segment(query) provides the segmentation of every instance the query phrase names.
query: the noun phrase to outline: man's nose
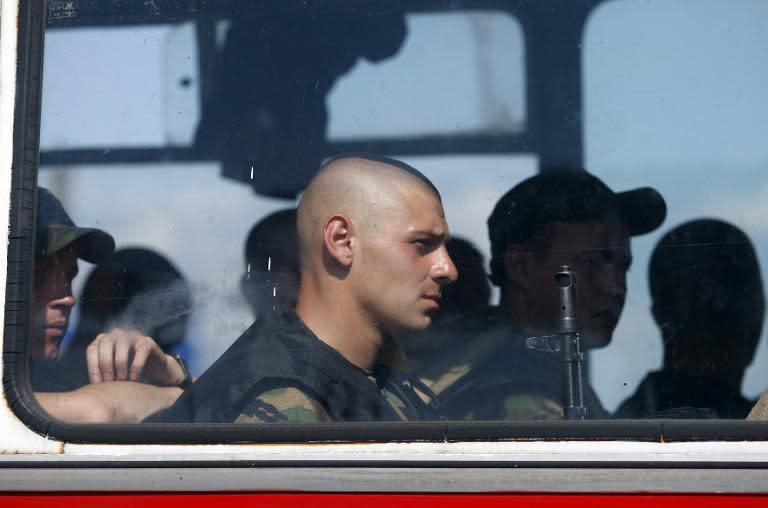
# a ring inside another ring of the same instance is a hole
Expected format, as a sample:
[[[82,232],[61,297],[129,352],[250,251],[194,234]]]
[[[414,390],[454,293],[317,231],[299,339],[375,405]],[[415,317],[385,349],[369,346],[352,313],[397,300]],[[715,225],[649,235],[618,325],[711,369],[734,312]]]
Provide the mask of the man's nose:
[[[441,247],[437,252],[438,257],[433,268],[433,277],[440,285],[447,285],[454,282],[458,279],[458,272],[455,265],[452,260],[445,247]]]
[[[59,307],[70,308],[74,306],[76,302],[76,300],[70,289],[67,292],[59,296],[51,301],[51,307]]]
[[[626,275],[626,270],[612,267],[605,275],[606,279],[606,289],[611,296],[623,299],[625,298],[627,292]]]

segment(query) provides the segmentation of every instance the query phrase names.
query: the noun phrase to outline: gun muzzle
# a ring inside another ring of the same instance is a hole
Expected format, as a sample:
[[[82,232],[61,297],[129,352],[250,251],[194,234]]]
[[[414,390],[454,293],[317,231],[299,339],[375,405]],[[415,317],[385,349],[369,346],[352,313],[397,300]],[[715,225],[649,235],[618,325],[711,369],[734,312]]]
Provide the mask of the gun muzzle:
[[[557,301],[558,307],[556,317],[556,329],[558,334],[576,333],[578,330],[576,292],[576,281],[574,272],[570,266],[561,266],[555,276],[555,282],[557,294]]]

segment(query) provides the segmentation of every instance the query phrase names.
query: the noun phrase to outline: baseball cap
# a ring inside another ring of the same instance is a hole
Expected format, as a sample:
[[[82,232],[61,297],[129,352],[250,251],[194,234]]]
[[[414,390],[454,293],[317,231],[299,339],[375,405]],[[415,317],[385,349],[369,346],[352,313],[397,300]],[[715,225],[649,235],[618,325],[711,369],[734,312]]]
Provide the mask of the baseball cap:
[[[659,227],[666,217],[666,204],[662,196],[654,189],[647,187],[616,193],[597,177],[583,170],[550,170],[538,174],[521,182],[501,197],[487,221],[492,257],[491,265],[492,279],[496,284],[500,284],[500,275],[503,271],[503,256],[508,244],[524,242],[529,239],[542,227],[551,222],[576,222],[593,220],[611,213],[618,213],[627,226],[632,236],[645,234]]]
[[[36,244],[36,255],[51,256],[75,242],[78,257],[86,261],[97,264],[107,261],[114,254],[115,242],[111,235],[99,229],[77,227],[68,215],[59,200],[47,189],[39,187],[36,230],[37,237]]]

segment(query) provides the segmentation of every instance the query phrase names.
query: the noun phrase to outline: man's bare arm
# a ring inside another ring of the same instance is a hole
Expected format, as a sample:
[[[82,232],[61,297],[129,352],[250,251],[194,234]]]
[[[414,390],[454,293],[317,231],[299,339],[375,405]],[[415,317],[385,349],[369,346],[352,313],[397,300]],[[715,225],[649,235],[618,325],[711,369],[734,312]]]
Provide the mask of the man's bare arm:
[[[753,407],[747,417],[747,420],[768,420],[768,389],[766,389],[761,395],[759,399]]]
[[[39,403],[52,417],[68,423],[138,423],[158,411],[170,406],[183,392],[179,387],[159,387],[147,384],[128,381],[117,381],[86,385],[74,391],[57,393],[35,393]]]

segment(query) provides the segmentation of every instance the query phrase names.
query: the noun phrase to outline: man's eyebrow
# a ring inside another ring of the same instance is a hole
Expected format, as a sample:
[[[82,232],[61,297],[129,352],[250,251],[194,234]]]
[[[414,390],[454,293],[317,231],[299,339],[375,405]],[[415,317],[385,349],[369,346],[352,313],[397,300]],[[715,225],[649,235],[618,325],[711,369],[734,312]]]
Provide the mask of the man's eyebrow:
[[[593,248],[582,251],[579,255],[582,256],[588,256],[594,254],[605,255],[606,253],[612,255],[613,258],[622,257],[626,261],[628,266],[630,266],[634,260],[631,249],[623,247],[596,247],[598,248]]]
[[[409,232],[409,235],[415,237],[419,236],[434,239],[447,239],[449,235],[447,228],[437,228],[435,229],[423,229],[413,230]]]

